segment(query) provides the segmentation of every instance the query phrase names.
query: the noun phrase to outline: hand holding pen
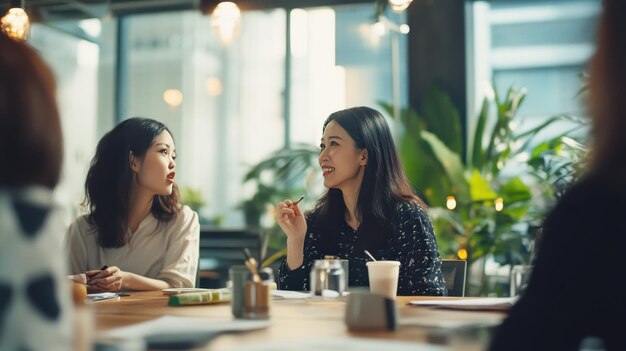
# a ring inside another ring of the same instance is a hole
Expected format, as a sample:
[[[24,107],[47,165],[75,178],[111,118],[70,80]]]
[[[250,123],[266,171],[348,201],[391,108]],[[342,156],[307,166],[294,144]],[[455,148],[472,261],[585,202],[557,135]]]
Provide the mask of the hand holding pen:
[[[303,214],[298,205],[298,204],[305,196],[301,196],[296,202],[288,199],[282,201],[277,204],[275,209],[277,222],[289,239],[303,239],[306,233],[307,225]]]
[[[111,266],[105,265],[99,270],[93,270],[85,272],[88,279],[87,283],[90,289],[97,291],[118,291],[122,289],[123,283],[123,277],[122,272],[117,266]]]

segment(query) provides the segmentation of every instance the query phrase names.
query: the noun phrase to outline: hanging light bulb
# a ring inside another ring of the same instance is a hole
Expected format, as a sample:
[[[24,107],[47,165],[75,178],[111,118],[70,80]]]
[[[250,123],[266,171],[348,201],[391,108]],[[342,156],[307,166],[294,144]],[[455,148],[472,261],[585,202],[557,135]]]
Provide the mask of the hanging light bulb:
[[[212,22],[212,26],[218,36],[223,43],[227,45],[231,43],[234,38],[238,33],[240,25],[241,13],[238,6],[232,2],[221,2],[215,8],[211,16]]]
[[[24,9],[23,8],[24,6],[22,1],[22,7],[14,7],[8,10],[8,11],[0,20],[0,26],[3,33],[9,37],[14,39],[23,41],[27,39],[29,34],[30,24],[29,18]]]
[[[405,10],[406,10],[413,0],[388,0],[388,2],[391,8],[394,12],[401,12]]]

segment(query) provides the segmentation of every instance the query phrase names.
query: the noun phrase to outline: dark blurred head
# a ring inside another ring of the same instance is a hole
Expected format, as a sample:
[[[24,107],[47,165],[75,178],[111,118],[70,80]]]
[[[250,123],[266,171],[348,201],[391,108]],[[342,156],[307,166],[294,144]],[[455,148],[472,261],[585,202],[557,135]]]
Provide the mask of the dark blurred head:
[[[60,120],[55,98],[55,82],[52,72],[37,53],[26,43],[13,41],[0,33],[0,144],[3,151],[3,170],[0,174],[0,187],[21,187],[31,185],[42,185],[53,189],[59,181],[62,162],[63,150]]]
[[[589,86],[590,108],[593,121],[593,138],[592,165],[597,170],[617,171],[622,175],[626,174],[626,22],[623,17],[626,13],[626,0],[603,0],[604,8],[600,21],[597,38],[597,48],[595,54],[590,63],[590,79]]]

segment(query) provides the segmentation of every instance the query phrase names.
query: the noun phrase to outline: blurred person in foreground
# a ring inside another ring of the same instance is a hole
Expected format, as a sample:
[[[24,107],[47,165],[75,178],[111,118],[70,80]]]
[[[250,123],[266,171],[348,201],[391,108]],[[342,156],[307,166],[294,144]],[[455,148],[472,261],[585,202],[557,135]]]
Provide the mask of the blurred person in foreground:
[[[72,314],[71,295],[68,288],[62,242],[65,229],[62,212],[53,199],[53,191],[59,181],[63,154],[61,126],[55,95],[55,81],[51,71],[34,49],[24,42],[16,42],[0,33],[0,147],[3,156],[0,174],[0,350],[72,350]]]
[[[624,286],[623,254],[626,247],[626,223],[624,219],[626,212],[626,20],[626,0],[604,0],[598,32],[597,50],[590,63],[589,105],[592,122],[591,134],[592,140],[590,167],[587,174],[564,195],[545,221],[543,242],[527,288],[496,333],[489,350],[577,350],[589,347],[586,343],[591,339],[596,341],[595,349],[626,350],[626,333],[622,330],[626,324],[626,299],[620,286]]]

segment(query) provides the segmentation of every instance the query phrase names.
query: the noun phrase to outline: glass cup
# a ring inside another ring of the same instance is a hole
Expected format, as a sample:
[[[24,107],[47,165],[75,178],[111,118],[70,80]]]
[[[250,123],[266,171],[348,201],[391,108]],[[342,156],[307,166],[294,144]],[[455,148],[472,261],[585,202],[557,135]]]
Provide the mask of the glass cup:
[[[244,296],[243,319],[270,319],[270,303],[271,299],[270,286],[263,282],[249,281],[245,283],[244,292]]]
[[[397,292],[399,272],[400,262],[398,261],[371,261],[366,263],[368,269],[370,292],[388,297],[388,298],[395,299]]]
[[[229,276],[231,283],[232,294],[231,295],[231,307],[232,313],[235,318],[243,318],[245,297],[244,289],[245,285],[251,278],[251,274],[248,268],[244,265],[238,265],[229,267]]]
[[[310,274],[310,283],[311,293],[313,296],[334,297],[341,297],[346,289],[346,272],[344,268],[344,260],[347,264],[347,260],[329,259],[324,259],[315,261]]]
[[[516,265],[512,267],[510,277],[510,297],[521,295],[525,290],[529,280],[532,269],[532,265]]]

